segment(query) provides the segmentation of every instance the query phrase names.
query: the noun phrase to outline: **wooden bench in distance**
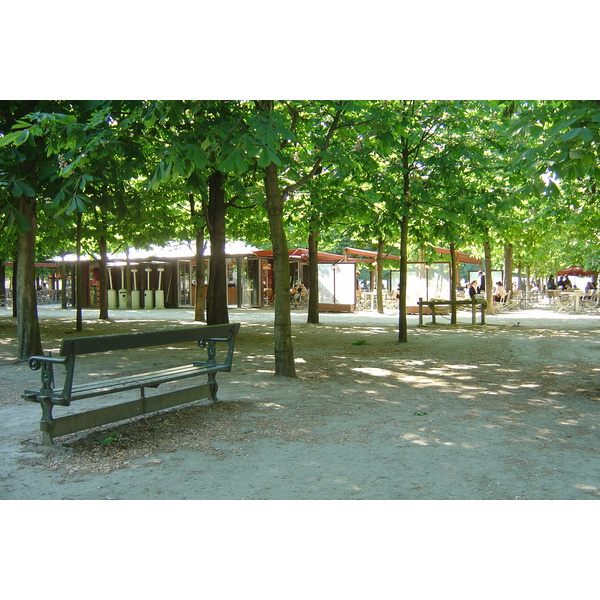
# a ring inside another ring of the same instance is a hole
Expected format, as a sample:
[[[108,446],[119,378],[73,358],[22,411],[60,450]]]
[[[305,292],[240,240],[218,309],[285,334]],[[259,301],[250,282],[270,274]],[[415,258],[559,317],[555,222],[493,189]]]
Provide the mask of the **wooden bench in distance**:
[[[321,303],[319,303],[319,312],[350,312],[350,313],[354,312],[354,305],[350,304]]]
[[[215,373],[231,371],[235,340],[240,328],[240,323],[179,328],[156,331],[83,337],[64,338],[61,345],[60,357],[46,356],[34,356],[29,359],[29,367],[34,370],[41,369],[41,389],[37,391],[27,390],[20,396],[26,400],[40,403],[42,408],[41,428],[43,445],[53,445],[53,438],[191,402],[205,397],[217,402],[218,386]],[[176,367],[101,380],[74,383],[76,356],[193,342],[207,349],[207,359]],[[52,413],[55,406],[69,406],[72,401],[119,393],[134,389],[140,389],[140,397],[135,400],[55,418]],[[163,383],[194,377],[207,374],[207,383],[145,397],[145,388],[156,388]],[[61,388],[55,385],[54,365],[63,365],[64,377]],[[217,355],[218,343],[225,344]]]
[[[485,325],[485,311],[487,304],[485,298],[476,298],[452,301],[452,300],[433,299],[425,301],[420,297],[418,303],[419,309],[419,325],[423,325],[423,307],[429,307],[431,315],[431,323],[436,324],[436,312],[439,307],[452,307],[453,303],[457,308],[460,306],[471,307],[472,313],[472,325],[476,325],[477,321],[476,314],[478,309],[480,310],[481,316],[481,324]]]

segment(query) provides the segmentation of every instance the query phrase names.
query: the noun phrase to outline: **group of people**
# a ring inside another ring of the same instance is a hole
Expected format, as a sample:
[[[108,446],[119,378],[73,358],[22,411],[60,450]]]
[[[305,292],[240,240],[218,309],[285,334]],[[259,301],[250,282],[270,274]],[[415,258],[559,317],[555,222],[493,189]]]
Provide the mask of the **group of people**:
[[[465,286],[461,284],[457,288],[458,295],[465,296],[465,290],[468,294],[469,298],[474,298],[476,295],[481,294],[479,295],[485,294],[485,275],[483,271],[480,271],[478,275],[478,279],[470,282],[469,284]]]
[[[469,298],[473,298],[478,295],[485,295],[485,273],[481,270],[478,274],[478,279],[472,281],[467,287]],[[492,291],[493,298],[495,302],[505,302],[508,294],[502,282],[497,281]],[[463,290],[466,288],[459,286],[459,291]]]
[[[540,286],[534,279],[530,283],[529,292],[535,295],[543,291],[553,292],[554,291],[571,291],[577,288],[571,282],[568,276],[559,276],[557,282],[552,275],[547,281],[546,290],[540,290]],[[476,279],[467,284],[462,282],[456,288],[459,297],[466,297],[473,298],[476,296],[484,296],[486,288],[485,283],[485,273],[481,270]],[[492,291],[492,295],[494,302],[506,302],[509,296],[509,292],[501,281],[497,281],[493,287]],[[590,299],[596,296],[596,285],[592,279],[586,283],[583,299]],[[517,292],[517,284],[513,282],[512,289],[513,294]]]
[[[578,288],[572,284],[568,276],[559,276],[558,281],[555,281],[553,276],[550,276],[547,282],[547,291],[572,291]],[[586,284],[584,291],[584,299],[592,299],[595,294],[597,289],[594,280],[589,280]]]
[[[308,291],[308,285],[304,282],[299,282],[293,286],[290,291],[290,301],[292,305],[296,305],[303,302],[307,299]]]
[[[573,286],[568,276],[559,276],[558,281],[555,281],[553,276],[550,276],[547,282],[547,290],[553,290],[568,291],[573,289]]]

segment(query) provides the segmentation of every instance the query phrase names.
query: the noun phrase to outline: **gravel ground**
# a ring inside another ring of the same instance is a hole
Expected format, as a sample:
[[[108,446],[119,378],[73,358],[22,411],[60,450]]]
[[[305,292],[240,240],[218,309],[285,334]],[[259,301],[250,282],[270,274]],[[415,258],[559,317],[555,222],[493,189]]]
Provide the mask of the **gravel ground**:
[[[14,321],[7,312],[0,313],[2,391],[0,397],[0,498],[7,500],[525,500],[597,500],[600,496],[600,394],[598,365],[600,316],[558,314],[547,308],[491,316],[486,326],[471,327],[466,312],[458,325],[417,326],[417,317],[410,317],[409,344],[397,343],[397,314],[321,314],[321,325],[306,325],[306,313],[293,313],[297,379],[275,378],[272,348],[272,311],[231,310],[230,320],[242,323],[231,374],[220,374],[219,404],[201,404],[59,439],[60,449],[39,447],[39,407],[18,398],[24,387],[37,386],[39,373],[15,361]],[[591,553],[575,553],[572,541],[597,540],[596,503],[493,502],[235,503],[219,502],[198,513],[198,503],[159,504],[174,509],[158,511],[156,503],[41,503],[53,510],[32,516],[29,503],[4,504],[5,556],[14,561],[59,526],[58,543],[80,539],[89,552],[73,559],[87,573],[91,557],[110,565],[133,563],[128,548],[173,548],[166,563],[178,573],[191,559],[187,549],[191,535],[212,542],[194,549],[193,558],[211,565],[214,597],[232,598],[263,588],[261,556],[268,556],[285,588],[297,574],[293,565],[311,558],[311,579],[322,577],[319,597],[389,597],[388,586],[397,589],[398,564],[408,565],[402,589],[421,589],[434,559],[439,578],[427,586],[440,592],[427,597],[531,597],[514,593],[514,585],[490,570],[489,559],[510,557],[510,570],[523,582],[535,571],[534,597],[571,597],[574,590],[593,591]],[[84,311],[84,335],[162,328],[192,322],[192,310],[114,311],[109,323],[97,323],[95,311]],[[84,377],[188,360],[186,348],[174,357],[159,350],[129,351],[126,356],[89,356],[78,363],[78,374]],[[40,308],[44,350],[58,349],[60,339],[74,333],[74,314],[54,307]],[[164,588],[145,580],[119,590],[161,598],[196,580],[185,572]],[[576,555],[578,579],[557,580],[553,572],[559,538],[563,568]],[[243,579],[235,588],[219,557],[233,554]],[[314,587],[302,578],[285,597],[315,596]],[[476,568],[466,580],[462,573],[466,554]],[[28,577],[18,570],[8,580],[23,586]],[[332,584],[331,570],[347,576]],[[538,575],[548,570],[548,577],[541,585]],[[89,520],[89,505],[94,507],[93,526]],[[365,578],[366,568],[379,575]],[[487,548],[482,556],[472,548]]]
[[[231,318],[242,322],[232,373],[220,375],[220,404],[202,403],[98,430],[60,438],[61,450],[37,447],[39,407],[18,399],[23,387],[37,386],[38,373],[12,360],[11,317],[0,320],[6,340],[0,356],[3,378],[1,443],[8,458],[1,472],[0,493],[3,498],[36,499],[161,499],[596,499],[600,497],[598,437],[600,391],[598,385],[599,317],[558,315],[546,309],[492,316],[487,326],[411,326],[409,344],[397,344],[396,314],[323,315],[319,326],[305,324],[305,314],[294,313],[294,340],[298,377],[293,379],[273,377],[271,311],[232,311]],[[94,311],[86,311],[85,334],[151,329],[189,322],[191,311],[116,311],[110,323],[96,323]],[[114,373],[171,364],[161,348],[128,352],[126,361],[119,355],[81,357],[77,374]],[[71,315],[48,308],[40,309],[45,350],[56,348],[61,338],[72,333]],[[182,349],[173,360],[186,362],[193,359],[192,350]]]

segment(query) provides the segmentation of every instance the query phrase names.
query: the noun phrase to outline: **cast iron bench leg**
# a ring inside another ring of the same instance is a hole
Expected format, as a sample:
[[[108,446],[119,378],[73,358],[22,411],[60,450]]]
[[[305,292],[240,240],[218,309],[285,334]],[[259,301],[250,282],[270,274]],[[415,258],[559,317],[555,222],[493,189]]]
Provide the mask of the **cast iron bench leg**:
[[[218,402],[217,394],[218,388],[218,384],[216,380],[216,373],[214,372],[208,374],[208,382],[210,386],[211,392],[211,397],[212,401],[217,402]]]
[[[52,415],[53,405],[51,401],[46,398],[40,398],[42,411],[42,417],[40,422],[42,434],[42,445],[47,445],[52,446],[53,444],[52,433],[53,427],[53,419]]]

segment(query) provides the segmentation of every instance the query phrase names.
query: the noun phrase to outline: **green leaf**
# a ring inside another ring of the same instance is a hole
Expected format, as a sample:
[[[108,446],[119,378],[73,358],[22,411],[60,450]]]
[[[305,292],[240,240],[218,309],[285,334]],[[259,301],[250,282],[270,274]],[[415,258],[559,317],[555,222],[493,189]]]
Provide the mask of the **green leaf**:
[[[75,198],[73,197],[70,202],[68,206],[65,210],[65,214],[69,215],[73,213],[77,208],[77,203]]]
[[[272,162],[270,158],[270,154],[268,150],[268,148],[264,147],[266,148],[263,148],[259,156],[257,163],[258,167],[263,168],[265,168]]]
[[[20,185],[17,181],[13,181],[11,188],[11,192],[13,196],[17,198],[23,196],[24,194],[22,189]]]
[[[88,199],[83,196],[79,195],[76,196],[77,207],[80,213],[81,212],[86,212],[87,208],[87,204],[89,203]]]
[[[36,193],[34,189],[26,183],[22,182],[19,183],[24,196],[31,198],[35,197]]]
[[[281,165],[281,160],[276,153],[272,151],[269,147],[265,146],[262,150],[259,156],[257,164],[260,168],[264,168],[268,166],[271,162],[279,166]]]
[[[65,191],[61,189],[56,195],[54,199],[52,201],[50,205],[51,208],[57,208],[64,199],[65,195]]]
[[[34,189],[26,183],[19,181],[12,181],[11,192],[14,197],[18,197],[25,196],[31,198],[35,197],[36,194]]]
[[[15,130],[19,129],[23,129],[31,127],[31,123],[22,120],[18,120],[16,124],[15,125],[11,128]]]
[[[236,155],[235,165],[237,170],[242,173],[246,171],[248,167],[241,152],[238,152]]]
[[[195,144],[191,144],[188,150],[188,156],[193,163],[197,169],[204,169],[207,164],[207,160],[205,154],[199,150]]]
[[[93,180],[93,176],[85,174],[83,174],[79,179],[79,187],[82,192],[85,188],[87,183]]]
[[[581,128],[580,132],[580,136],[582,140],[586,142],[590,142],[594,140],[594,135],[593,131],[588,128],[583,127],[585,128]]]
[[[581,128],[573,128],[560,136],[560,139],[564,141],[568,141],[580,135],[581,131]]]
[[[218,168],[219,171],[226,173],[233,171],[235,166],[236,160],[236,156],[237,150],[235,150],[232,152],[219,163]]]
[[[15,145],[18,146],[22,145],[24,143],[28,140],[30,133],[28,129],[25,129],[20,132],[15,142]]]
[[[22,132],[16,131],[18,132],[12,132],[0,137],[0,146],[4,146],[6,145],[13,144],[21,134]]]

